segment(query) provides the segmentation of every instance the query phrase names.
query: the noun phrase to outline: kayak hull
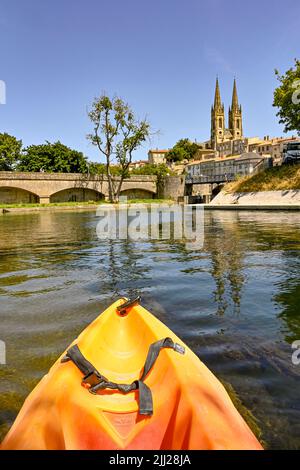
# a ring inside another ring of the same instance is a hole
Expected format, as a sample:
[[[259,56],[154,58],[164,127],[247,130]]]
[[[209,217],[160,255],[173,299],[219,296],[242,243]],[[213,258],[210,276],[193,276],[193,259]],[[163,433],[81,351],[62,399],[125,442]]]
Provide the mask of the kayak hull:
[[[98,449],[121,450],[148,449],[152,450],[225,449],[262,449],[260,444],[234,406],[221,383],[185,344],[185,355],[170,349],[162,349],[153,367],[145,379],[145,383],[152,391],[154,413],[150,416],[140,415],[138,407],[138,390],[125,394],[115,390],[104,389],[94,395],[81,385],[83,375],[73,362],[60,362],[67,352],[65,351],[28,397],[8,434],[2,444],[1,449],[94,450]],[[116,309],[125,301],[121,299],[112,305],[84,330],[72,344],[77,344],[83,354],[99,372],[113,382],[130,384],[141,376],[150,343],[169,336],[173,341],[183,345],[182,341],[166,326],[140,305],[133,306],[127,315],[121,316]]]

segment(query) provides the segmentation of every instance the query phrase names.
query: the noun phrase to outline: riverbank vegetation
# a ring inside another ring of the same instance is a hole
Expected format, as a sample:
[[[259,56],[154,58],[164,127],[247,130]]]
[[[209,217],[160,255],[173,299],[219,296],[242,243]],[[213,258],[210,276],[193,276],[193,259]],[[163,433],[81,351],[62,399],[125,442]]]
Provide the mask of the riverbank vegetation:
[[[0,204],[0,209],[28,208],[42,208],[47,207],[51,208],[60,207],[73,207],[74,209],[78,208],[92,206],[93,208],[99,204],[103,204],[110,205],[110,202],[103,199],[104,200],[96,201],[72,202],[50,203],[41,204],[37,203],[31,203],[9,204]],[[173,203],[174,201],[170,199],[153,199],[147,198],[149,199],[135,199],[121,200],[120,203],[122,204],[127,203],[128,205],[132,204],[167,203]]]
[[[281,190],[300,190],[300,165],[284,165],[282,166],[274,167],[253,175],[241,178],[234,182],[225,185],[224,190],[231,193],[244,192],[272,191]]]
[[[13,170],[16,166],[19,160],[21,155],[22,145],[22,140],[17,140],[17,138],[13,136],[6,133],[0,133],[0,171],[9,171]]]
[[[88,169],[88,163],[87,159],[82,152],[72,149],[58,141],[53,143],[46,141],[46,143],[39,145],[32,145],[24,149],[19,158],[17,166],[17,171],[34,172],[61,173],[87,173]]]
[[[43,144],[39,145],[31,145],[25,148],[22,147],[22,140],[18,140],[13,136],[6,133],[0,133],[0,171],[42,172],[53,173],[88,173],[89,162],[82,152],[70,148],[59,141],[52,143],[47,141]]]
[[[104,200],[99,200],[101,201],[96,201],[76,202],[72,202],[50,203],[41,204],[37,203],[24,203],[16,204],[18,203],[12,204],[0,204],[0,208],[6,209],[13,208],[23,208],[44,207],[59,207],[68,206],[72,207],[85,206],[93,205],[93,206],[104,203],[108,203]]]

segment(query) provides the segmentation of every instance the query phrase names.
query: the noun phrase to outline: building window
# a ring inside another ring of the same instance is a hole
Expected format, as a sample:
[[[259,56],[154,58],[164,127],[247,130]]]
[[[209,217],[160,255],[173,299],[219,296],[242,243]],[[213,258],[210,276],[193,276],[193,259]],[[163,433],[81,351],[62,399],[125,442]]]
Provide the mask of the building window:
[[[219,118],[219,128],[222,128],[222,118]]]

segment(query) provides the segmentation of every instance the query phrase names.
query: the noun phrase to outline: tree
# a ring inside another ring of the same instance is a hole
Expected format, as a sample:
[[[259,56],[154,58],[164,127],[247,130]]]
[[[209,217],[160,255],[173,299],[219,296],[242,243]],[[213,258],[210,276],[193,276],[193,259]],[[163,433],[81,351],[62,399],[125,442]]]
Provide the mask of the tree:
[[[175,145],[166,155],[166,157],[167,161],[174,162],[179,162],[185,160],[189,160],[193,159],[196,152],[199,148],[198,144],[192,142],[188,139],[186,138],[184,139],[180,139]]]
[[[88,166],[89,166],[89,170],[88,170],[90,175],[104,175],[106,171],[105,169],[105,165],[101,163],[90,162]]]
[[[158,190],[159,193],[161,189],[164,181],[164,177],[174,175],[174,173],[166,164],[162,163],[163,164],[146,164],[139,168],[133,169],[131,173],[137,175],[153,175],[157,176],[157,185],[159,192]]]
[[[284,132],[292,131],[295,130],[300,136],[300,60],[295,59],[295,66],[290,68],[285,74],[281,75],[278,70],[275,70],[275,74],[280,84],[274,91],[274,95],[273,106],[280,108],[276,115],[279,116],[279,123],[284,124]]]
[[[146,164],[142,166],[141,167],[132,169],[131,174],[140,175],[155,175],[161,177],[174,174],[169,167],[165,164]]]
[[[81,152],[72,149],[64,145],[60,142],[51,143],[47,141],[45,144],[37,145],[32,145],[26,148],[21,156],[19,166],[18,164],[18,169],[22,171],[35,172],[43,171],[48,172],[80,173],[86,173],[88,169],[87,160]]]
[[[148,138],[150,131],[150,126],[146,119],[141,121],[137,120],[128,104],[124,102],[121,98],[115,97],[111,99],[105,94],[104,94],[94,100],[91,110],[88,114],[90,119],[94,125],[94,132],[86,137],[96,146],[101,154],[105,156],[106,166],[106,174],[108,181],[109,198],[110,202],[118,202],[124,178],[128,176],[129,172],[129,166],[132,161],[134,151]],[[115,158],[120,168],[120,175],[118,179],[113,178],[112,169],[112,162]]]
[[[10,135],[6,133],[0,133],[0,171],[9,171],[14,170],[17,164],[21,154],[22,144],[22,140],[17,140],[16,137]]]

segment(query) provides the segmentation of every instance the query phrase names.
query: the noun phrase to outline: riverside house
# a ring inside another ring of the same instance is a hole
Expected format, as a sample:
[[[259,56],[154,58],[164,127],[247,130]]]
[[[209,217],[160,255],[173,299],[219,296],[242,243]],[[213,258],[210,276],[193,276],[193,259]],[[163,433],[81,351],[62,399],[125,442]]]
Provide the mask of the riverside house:
[[[205,161],[196,161],[189,163],[186,167],[187,179],[220,180],[233,180],[239,177],[246,176],[271,166],[271,159],[267,157],[261,156],[255,153],[243,153],[242,155],[223,158],[218,158]]]

